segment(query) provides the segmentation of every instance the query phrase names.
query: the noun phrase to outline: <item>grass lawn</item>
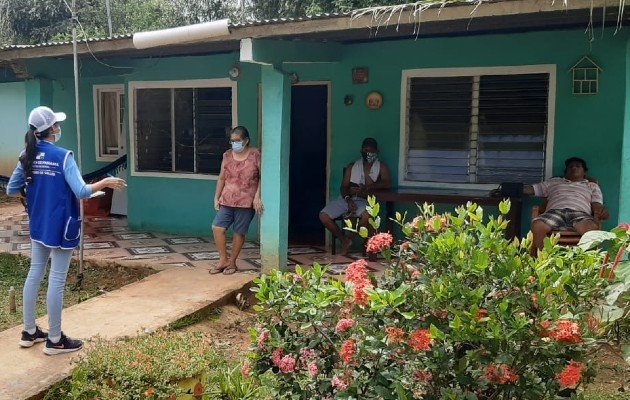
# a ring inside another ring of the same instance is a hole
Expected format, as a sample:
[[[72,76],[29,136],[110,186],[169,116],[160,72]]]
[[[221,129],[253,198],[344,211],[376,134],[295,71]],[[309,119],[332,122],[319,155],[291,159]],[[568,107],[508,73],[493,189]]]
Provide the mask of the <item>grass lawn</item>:
[[[80,290],[75,290],[77,263],[73,262],[70,267],[64,298],[64,308],[74,305],[90,298],[121,287],[125,285],[139,280],[155,272],[149,268],[130,268],[111,266],[101,266],[95,267],[85,264],[83,285]],[[4,253],[0,253],[0,331],[22,324],[22,295],[23,285],[28,272],[30,259],[23,256]],[[39,317],[46,314],[46,288],[48,283],[47,275],[42,282],[36,307],[36,316]],[[17,313],[9,314],[9,290],[12,285],[15,289]]]

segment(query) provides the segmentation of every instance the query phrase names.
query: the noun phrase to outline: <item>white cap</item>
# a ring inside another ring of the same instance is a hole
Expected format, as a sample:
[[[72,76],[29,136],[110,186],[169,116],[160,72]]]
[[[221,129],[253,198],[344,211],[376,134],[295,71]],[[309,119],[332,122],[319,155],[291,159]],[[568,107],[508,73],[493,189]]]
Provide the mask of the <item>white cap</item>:
[[[54,125],[56,122],[60,122],[66,120],[66,114],[62,112],[53,112],[49,107],[43,106],[39,106],[32,110],[29,116],[28,123],[36,128],[36,132],[42,132]]]

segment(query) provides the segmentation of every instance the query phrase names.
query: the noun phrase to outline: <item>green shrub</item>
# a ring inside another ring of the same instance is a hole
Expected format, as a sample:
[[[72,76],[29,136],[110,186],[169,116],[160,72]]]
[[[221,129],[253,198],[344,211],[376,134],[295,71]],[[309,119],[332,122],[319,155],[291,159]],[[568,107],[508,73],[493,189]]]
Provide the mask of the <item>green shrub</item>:
[[[205,373],[211,373],[226,363],[207,337],[197,333],[175,334],[160,331],[153,334],[135,337],[117,342],[110,342],[99,339],[90,344],[85,355],[78,360],[70,380],[56,387],[48,395],[50,399],[57,398],[90,400],[95,399],[173,399],[185,392],[177,383],[191,377],[200,376]],[[209,388],[202,388],[203,392],[207,392]]]
[[[275,271],[257,280],[255,290],[258,301],[259,325],[252,333],[251,374],[275,372],[273,399],[551,399],[557,396],[576,396],[574,390],[592,376],[592,368],[583,356],[596,342],[600,329],[591,311],[598,303],[607,282],[598,276],[603,255],[599,251],[556,246],[557,238],[547,239],[537,258],[530,257],[531,238],[508,240],[504,237],[509,201],[499,206],[501,216],[484,218],[482,207],[472,204],[457,208],[453,215],[436,215],[432,205],[421,206],[419,216],[407,223],[399,213],[396,218],[405,235],[405,242],[391,249],[392,236],[383,232],[369,239],[368,250],[380,250],[391,262],[391,268],[378,280],[367,274],[364,259],[349,265],[345,283],[325,276],[323,267],[316,264],[309,271],[297,267],[295,274]],[[379,225],[377,204],[371,198],[369,210],[375,229]]]

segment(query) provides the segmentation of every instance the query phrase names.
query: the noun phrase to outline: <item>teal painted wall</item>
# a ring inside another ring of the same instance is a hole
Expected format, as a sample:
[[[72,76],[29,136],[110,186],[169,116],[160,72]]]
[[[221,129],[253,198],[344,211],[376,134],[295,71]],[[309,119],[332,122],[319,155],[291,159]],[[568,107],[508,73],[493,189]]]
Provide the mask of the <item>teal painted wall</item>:
[[[93,86],[99,84],[124,84],[126,91],[128,82],[226,78],[228,70],[238,61],[238,53],[211,56],[108,60],[103,61],[120,68],[110,68],[89,60],[81,60],[80,97],[81,107],[82,155],[83,173],[93,171],[108,163],[96,161],[94,126]],[[128,176],[128,221],[131,228],[138,230],[150,230],[193,235],[210,235],[210,226],[214,213],[212,201],[217,180],[180,179]],[[68,114],[68,119],[63,125],[63,134],[59,145],[77,151],[76,120],[74,93],[73,68],[71,61],[33,60],[28,69],[33,75],[49,77],[53,82],[53,107]],[[241,65],[241,75],[238,80],[237,92],[238,124],[247,126],[252,137],[252,145],[258,146],[258,84],[260,80],[260,71],[257,66]],[[254,219],[249,234],[249,239],[258,238],[258,218]],[[129,149],[129,134],[127,134],[127,148]],[[129,127],[127,119],[124,126]]]
[[[511,66],[541,64],[556,64],[556,99],[553,162],[553,175],[562,175],[564,166],[563,160],[571,156],[580,156],[587,160],[590,174],[599,180],[611,218],[606,225],[608,229],[617,223],[619,207],[621,158],[626,89],[624,85],[626,74],[626,34],[615,34],[609,29],[591,43],[581,30],[444,38],[435,38],[345,45],[343,62],[324,66],[293,64],[285,65],[285,70],[297,72],[302,82],[312,80],[332,80],[331,194],[331,198],[337,197],[343,165],[357,158],[361,140],[368,135],[379,140],[381,157],[391,168],[395,186],[398,180],[398,159],[399,155],[401,76],[403,69],[433,68]],[[593,96],[574,96],[571,92],[571,75],[568,70],[586,53],[604,69],[600,79],[600,94]],[[383,95],[384,105],[379,111],[368,110],[364,105],[365,96],[374,89]],[[367,66],[369,70],[369,84],[352,85],[351,69],[358,66]],[[531,207],[537,200],[527,199],[523,212],[523,233],[528,229]],[[348,107],[343,104],[344,95],[354,95],[354,104]]]
[[[627,58],[627,34],[624,30],[616,35],[609,29],[590,42],[581,28],[576,30],[444,38],[427,38],[344,45],[342,62],[314,64],[283,64],[284,72],[297,72],[301,82],[316,81],[330,81],[331,87],[330,199],[337,196],[343,166],[358,157],[360,142],[366,136],[374,136],[380,143],[381,157],[391,168],[395,186],[397,184],[400,131],[400,100],[401,74],[404,69],[431,68],[511,66],[539,64],[555,64],[557,70],[553,162],[555,175],[562,174],[563,159],[575,155],[588,160],[591,175],[599,179],[611,217],[606,227],[610,228],[618,221],[622,157],[623,137],[626,106]],[[209,234],[209,227],[214,213],[211,203],[216,181],[204,180],[135,177],[129,177],[129,222],[133,228],[190,234]],[[84,171],[92,170],[103,164],[95,162],[94,149],[92,85],[139,81],[225,78],[230,67],[238,62],[238,53],[211,56],[105,60],[112,65],[132,67],[128,69],[107,68],[87,59],[82,61],[81,91]],[[54,106],[68,113],[69,121],[64,124],[64,135],[61,144],[73,148],[76,138],[72,120],[74,115],[74,99],[71,61],[35,60],[29,64],[29,71],[53,80]],[[241,74],[238,80],[238,122],[250,128],[253,144],[258,144],[258,85],[260,81],[260,67],[241,63]],[[600,81],[600,94],[593,96],[575,96],[571,94],[570,67],[586,53],[603,68]],[[384,107],[377,111],[370,111],[364,105],[365,96],[374,89],[383,95]],[[351,70],[359,66],[369,67],[369,84],[352,85]],[[524,227],[528,226],[530,207],[536,200],[528,199],[523,211]],[[354,104],[346,107],[342,101],[346,95],[354,95]],[[257,229],[250,229],[250,237],[256,237]],[[630,183],[626,182],[624,191],[630,190]]]
[[[27,130],[26,95],[25,84],[21,82],[15,83],[0,83],[0,103],[2,107],[0,120],[2,121],[2,128],[0,131],[0,175],[10,176],[14,169],[20,152],[24,147],[24,135]]]
[[[626,94],[624,105],[625,109],[622,150],[620,187],[619,202],[619,223],[630,223],[630,197],[627,195],[630,194],[630,95],[630,74],[626,74],[624,81],[624,87]],[[630,40],[628,40],[626,47],[626,65],[630,65]]]

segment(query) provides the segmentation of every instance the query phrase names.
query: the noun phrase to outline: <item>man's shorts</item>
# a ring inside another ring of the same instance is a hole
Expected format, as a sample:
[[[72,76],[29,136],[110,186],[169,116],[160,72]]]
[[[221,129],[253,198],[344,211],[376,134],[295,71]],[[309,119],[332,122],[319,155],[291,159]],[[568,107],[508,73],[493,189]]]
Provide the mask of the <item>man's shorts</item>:
[[[347,202],[344,198],[339,197],[326,205],[320,212],[328,215],[331,219],[335,219],[339,217],[344,216],[344,218],[355,217],[360,217],[366,209],[367,205],[367,200],[363,198],[357,197],[352,198],[356,206],[356,210],[352,213],[350,213]]]
[[[547,224],[554,230],[566,230],[573,229],[575,223],[585,220],[595,221],[593,217],[589,214],[581,211],[576,211],[566,208],[564,209],[554,209],[547,211],[536,218],[531,222],[539,220]]]
[[[256,211],[252,208],[248,208],[230,207],[221,205],[219,210],[216,214],[212,224],[214,226],[228,229],[231,225],[234,232],[241,235],[246,235],[250,224]]]

